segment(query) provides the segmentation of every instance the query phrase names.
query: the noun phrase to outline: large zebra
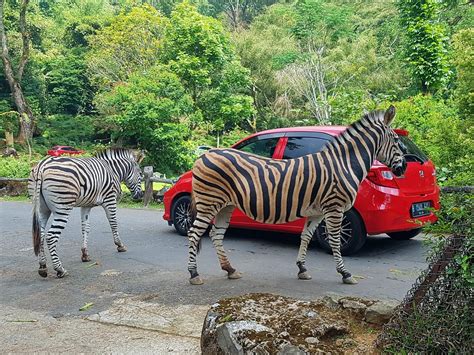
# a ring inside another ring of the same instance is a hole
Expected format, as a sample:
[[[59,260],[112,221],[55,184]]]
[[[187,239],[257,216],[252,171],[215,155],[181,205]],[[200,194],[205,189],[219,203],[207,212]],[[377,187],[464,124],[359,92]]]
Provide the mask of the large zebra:
[[[260,222],[273,224],[289,222],[307,216],[307,222],[301,236],[301,241],[297,261],[299,279],[310,279],[305,264],[307,247],[315,230],[324,217],[329,235],[329,241],[336,263],[336,269],[341,275],[344,283],[352,284],[357,283],[344,266],[340,251],[340,231],[344,212],[350,209],[354,203],[359,185],[366,176],[375,158],[390,167],[396,176],[401,176],[406,171],[406,162],[398,143],[398,135],[389,127],[395,115],[395,108],[391,106],[387,111],[374,111],[365,115],[358,121],[349,126],[347,130],[327,144],[320,152],[293,159],[283,160],[268,159],[233,149],[212,149],[201,156],[196,162],[193,168],[193,184],[192,203],[195,214],[195,219],[189,231],[189,256],[188,269],[191,275],[190,284],[203,284],[197,270],[196,255],[199,249],[200,238],[214,219],[210,235],[217,252],[221,268],[228,272],[228,279],[236,279],[242,276],[232,267],[223,247],[223,239],[233,210],[236,206],[249,217]]]
[[[47,277],[46,259],[44,249],[44,238],[48,246],[53,266],[58,278],[63,278],[67,274],[57,254],[57,244],[62,231],[65,227],[73,207],[81,207],[81,221],[83,239],[82,254],[82,261],[90,261],[87,245],[87,241],[90,228],[89,216],[91,208],[100,205],[104,208],[107,217],[109,221],[115,243],[119,252],[125,252],[126,248],[119,237],[116,218],[116,204],[121,192],[120,182],[124,182],[130,190],[134,199],[138,199],[142,197],[141,180],[141,173],[138,163],[138,156],[131,150],[116,148],[110,148],[98,153],[93,157],[86,158],[52,157],[42,160],[32,171],[29,178],[29,192],[33,199],[33,219],[32,228],[33,242],[35,255],[39,256],[39,276]],[[50,229],[45,233],[46,224],[52,213],[53,220]]]

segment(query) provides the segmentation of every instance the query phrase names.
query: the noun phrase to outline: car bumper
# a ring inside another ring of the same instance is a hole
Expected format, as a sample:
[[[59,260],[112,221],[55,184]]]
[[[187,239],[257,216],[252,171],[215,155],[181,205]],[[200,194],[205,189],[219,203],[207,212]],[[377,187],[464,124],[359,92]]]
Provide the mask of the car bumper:
[[[433,223],[437,221],[437,217],[433,211],[425,216],[413,218],[410,213],[412,204],[416,203],[430,201],[431,205],[434,210],[439,210],[440,206],[439,193],[439,187],[436,186],[434,190],[430,193],[422,194],[415,194],[407,195],[397,189],[383,187],[370,183],[372,189],[363,189],[358,195],[354,206],[361,215],[365,223],[367,234],[375,234],[386,233],[411,230],[422,227],[425,223]]]

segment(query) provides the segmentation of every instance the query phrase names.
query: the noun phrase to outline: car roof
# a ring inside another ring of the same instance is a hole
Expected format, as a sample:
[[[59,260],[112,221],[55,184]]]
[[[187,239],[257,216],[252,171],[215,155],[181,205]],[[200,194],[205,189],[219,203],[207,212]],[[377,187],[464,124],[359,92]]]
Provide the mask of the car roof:
[[[263,135],[272,134],[282,134],[294,132],[312,132],[325,133],[333,136],[337,136],[348,128],[348,126],[335,125],[333,126],[305,126],[293,127],[279,128],[261,131],[253,134],[243,139],[237,143],[248,139],[252,137]],[[399,135],[408,136],[408,131],[401,129],[393,129]]]

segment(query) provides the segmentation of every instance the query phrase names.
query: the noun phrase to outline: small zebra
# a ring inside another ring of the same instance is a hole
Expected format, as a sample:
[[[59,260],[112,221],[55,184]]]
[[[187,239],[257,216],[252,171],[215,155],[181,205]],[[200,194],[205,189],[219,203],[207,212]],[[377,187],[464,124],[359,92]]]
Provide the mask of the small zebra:
[[[67,272],[62,265],[56,250],[59,238],[66,225],[73,207],[81,207],[81,222],[83,242],[82,251],[82,261],[86,262],[91,260],[87,248],[87,241],[90,228],[89,216],[91,208],[101,205],[104,209],[110,225],[115,243],[119,252],[125,252],[126,248],[119,237],[116,218],[116,207],[117,201],[121,194],[121,181],[125,183],[130,190],[134,199],[140,199],[143,194],[141,187],[141,172],[139,166],[139,156],[131,150],[119,148],[110,148],[98,153],[94,157],[84,158],[58,157],[50,157],[43,160],[31,171],[28,186],[29,193],[33,200],[33,218],[32,227],[33,243],[35,255],[39,257],[39,276],[47,277],[46,259],[44,249],[44,242],[45,238],[51,257],[53,266],[58,278],[66,276]],[[45,233],[46,225],[51,214],[54,216],[50,229]]]
[[[349,284],[357,283],[344,266],[340,250],[340,232],[344,212],[351,208],[355,200],[359,185],[366,176],[375,159],[387,165],[397,177],[403,175],[406,169],[406,162],[398,143],[398,135],[389,127],[395,115],[395,108],[391,106],[387,111],[375,111],[368,113],[327,144],[320,152],[293,159],[281,160],[273,160],[233,149],[212,149],[201,156],[195,163],[192,171],[193,177],[192,207],[195,213],[195,219],[188,233],[189,243],[189,255],[188,270],[191,274],[190,283],[195,285],[203,283],[197,271],[196,256],[199,250],[200,239],[214,219],[210,236],[217,253],[221,268],[228,273],[228,279],[238,279],[242,275],[232,267],[223,247],[223,238],[228,227],[232,211],[237,207],[249,217],[259,222],[274,224],[290,222],[306,216],[307,222],[302,233],[297,262],[299,279],[312,279],[305,267],[306,250],[313,234],[321,221],[325,219],[331,246],[336,264],[336,269],[342,276],[343,282]]]

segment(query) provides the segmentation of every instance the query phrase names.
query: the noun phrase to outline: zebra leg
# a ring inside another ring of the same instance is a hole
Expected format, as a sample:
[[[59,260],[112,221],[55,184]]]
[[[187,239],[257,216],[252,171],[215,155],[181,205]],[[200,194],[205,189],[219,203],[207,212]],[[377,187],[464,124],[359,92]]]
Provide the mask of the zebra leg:
[[[308,218],[303,231],[301,235],[301,239],[300,246],[296,263],[299,269],[298,278],[302,280],[309,280],[312,278],[308,272],[305,266],[306,256],[308,246],[316,229],[320,223],[323,217],[321,216],[312,216]]]
[[[340,236],[341,228],[343,217],[343,212],[337,211],[332,211],[325,214],[325,220],[329,238],[329,243],[333,253],[334,258],[336,262],[336,268],[337,272],[341,274],[343,283],[348,284],[356,284],[358,283],[347,270],[344,265],[340,249]]]
[[[40,241],[39,260],[39,267],[38,272],[41,277],[47,277],[47,273],[46,258],[44,248],[45,234],[45,230],[47,222],[52,212],[48,208],[43,201],[40,206],[39,214],[40,224],[41,237]]]
[[[206,214],[201,212],[197,212],[195,219],[188,233],[189,247],[188,270],[190,273],[190,283],[193,285],[200,285],[204,283],[197,272],[197,266],[196,257],[200,247],[200,241],[202,236],[206,231],[210,223],[215,216],[211,214]]]
[[[214,224],[210,232],[210,236],[213,244],[216,250],[218,257],[222,270],[227,271],[229,279],[239,279],[243,276],[232,267],[229,260],[223,247],[223,241],[225,233],[229,225],[230,220],[232,213],[234,209],[234,206],[228,206],[219,211],[214,220]]]
[[[81,228],[83,240],[83,245],[81,249],[82,255],[81,254],[81,259],[83,262],[87,262],[91,260],[88,251],[87,242],[88,244],[88,237],[90,230],[90,224],[89,217],[91,209],[91,207],[81,207]]]
[[[114,242],[117,247],[118,252],[126,252],[127,250],[125,246],[122,242],[119,236],[118,232],[116,214],[116,201],[115,196],[103,202],[102,208],[103,207],[107,217],[113,234]]]
[[[57,278],[62,278],[69,274],[63,267],[56,250],[58,241],[61,235],[62,231],[65,227],[67,223],[70,213],[73,209],[68,207],[69,208],[58,211],[53,212],[53,221],[51,226],[46,235],[46,241],[48,246],[52,261],[53,267],[57,274]]]

